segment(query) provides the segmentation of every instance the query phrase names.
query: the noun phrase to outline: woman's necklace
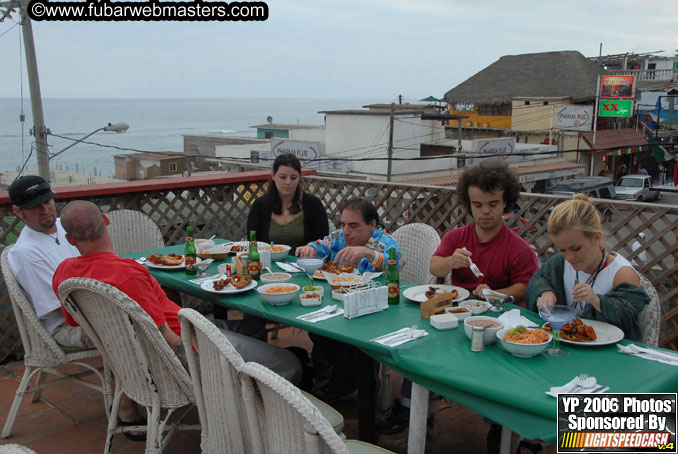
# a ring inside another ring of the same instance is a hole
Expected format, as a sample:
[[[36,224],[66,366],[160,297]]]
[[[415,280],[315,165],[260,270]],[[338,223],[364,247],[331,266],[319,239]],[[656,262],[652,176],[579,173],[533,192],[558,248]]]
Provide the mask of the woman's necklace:
[[[595,271],[587,278],[586,284],[593,288],[595,281],[599,274],[606,266],[609,255],[606,249],[602,248],[602,257],[601,261]],[[582,312],[586,306],[587,302],[579,301],[574,303],[577,307],[578,312]],[[580,272],[576,271],[575,276],[575,285],[579,283],[579,273]]]

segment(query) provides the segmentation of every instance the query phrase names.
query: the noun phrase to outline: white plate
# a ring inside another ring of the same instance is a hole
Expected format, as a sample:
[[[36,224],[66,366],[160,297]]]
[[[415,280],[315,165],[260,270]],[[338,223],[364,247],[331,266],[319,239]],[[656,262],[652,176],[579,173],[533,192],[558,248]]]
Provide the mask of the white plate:
[[[461,301],[469,297],[470,295],[469,291],[460,287],[448,285],[418,285],[420,286],[411,287],[403,291],[403,296],[414,302],[422,303],[428,300],[425,294],[429,287],[434,287],[441,290],[440,294],[446,291],[458,290],[458,297],[454,301],[456,302]]]
[[[321,271],[316,270],[313,276],[314,279],[323,280],[327,280],[323,272]],[[360,274],[357,268],[353,268],[355,269],[350,273],[349,274],[357,275],[361,275]]]
[[[185,262],[180,263],[182,264],[176,265],[163,265],[151,263],[151,262],[147,260],[143,263],[149,267],[151,268],[163,270],[181,270],[185,268]],[[196,258],[196,263],[198,263],[202,261],[200,258]]]
[[[240,289],[236,288],[230,283],[225,287],[221,290],[215,290],[213,287],[213,282],[218,279],[204,282],[199,286],[204,290],[211,293],[222,294],[234,294],[244,292],[257,287],[257,281],[253,280],[246,286]]]
[[[618,342],[623,339],[624,335],[622,330],[615,326],[605,322],[587,319],[582,319],[585,325],[593,326],[597,337],[596,341],[584,341],[580,342],[568,340],[562,338],[559,340],[563,343],[574,345],[590,347],[610,345]]]

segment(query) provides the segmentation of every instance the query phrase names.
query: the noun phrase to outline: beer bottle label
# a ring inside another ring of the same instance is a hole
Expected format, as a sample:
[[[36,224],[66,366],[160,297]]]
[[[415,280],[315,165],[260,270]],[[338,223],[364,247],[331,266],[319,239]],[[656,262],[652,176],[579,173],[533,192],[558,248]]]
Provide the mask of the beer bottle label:
[[[394,265],[396,264],[396,260],[391,260],[389,259],[388,263],[389,267],[390,265]]]
[[[259,263],[257,262],[252,262],[248,263],[248,270],[250,275],[255,276],[259,273]]]
[[[255,246],[257,242],[255,241],[250,241],[249,244],[251,246]]]
[[[397,282],[391,282],[387,284],[388,290],[388,298],[391,299],[398,298],[399,296],[399,283]]]

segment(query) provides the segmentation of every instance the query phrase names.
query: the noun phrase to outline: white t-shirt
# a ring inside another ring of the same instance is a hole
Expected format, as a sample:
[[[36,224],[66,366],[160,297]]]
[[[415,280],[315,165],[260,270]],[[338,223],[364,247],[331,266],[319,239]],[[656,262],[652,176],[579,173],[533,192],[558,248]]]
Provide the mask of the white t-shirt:
[[[8,254],[8,262],[17,280],[32,303],[38,317],[47,331],[51,334],[57,326],[64,322],[64,318],[59,300],[52,287],[52,278],[57,267],[63,260],[80,255],[79,251],[66,240],[64,230],[59,220],[56,221],[57,233],[50,235],[35,231],[27,226],[23,228],[15,245]],[[58,245],[54,239],[60,240]]]
[[[614,277],[621,268],[625,267],[629,267],[633,269],[637,272],[629,261],[618,253],[613,253],[614,260],[610,263],[599,273],[594,282],[592,288],[597,295],[604,295],[610,292],[614,286]],[[568,307],[573,305],[572,290],[577,273],[569,262],[565,260],[564,267],[564,276],[563,280]],[[583,271],[579,271],[579,283],[586,283],[591,275]],[[582,311],[586,307],[587,303],[583,303]]]

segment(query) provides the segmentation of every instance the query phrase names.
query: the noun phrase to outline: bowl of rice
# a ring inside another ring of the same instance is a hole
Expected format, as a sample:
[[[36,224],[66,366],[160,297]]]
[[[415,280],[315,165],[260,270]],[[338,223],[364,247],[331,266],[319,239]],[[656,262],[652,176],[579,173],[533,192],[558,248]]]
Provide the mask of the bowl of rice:
[[[284,305],[290,303],[296,296],[300,290],[300,286],[295,284],[287,283],[270,283],[272,284],[267,284],[257,287],[257,291],[264,301],[272,305]]]
[[[510,330],[505,328],[498,331],[496,335],[500,345],[508,352],[517,357],[524,358],[528,358],[533,357],[543,352],[549,345],[552,339],[552,335],[546,331],[540,328],[534,329],[526,329],[523,327],[524,331],[518,332],[513,332],[509,333]]]

